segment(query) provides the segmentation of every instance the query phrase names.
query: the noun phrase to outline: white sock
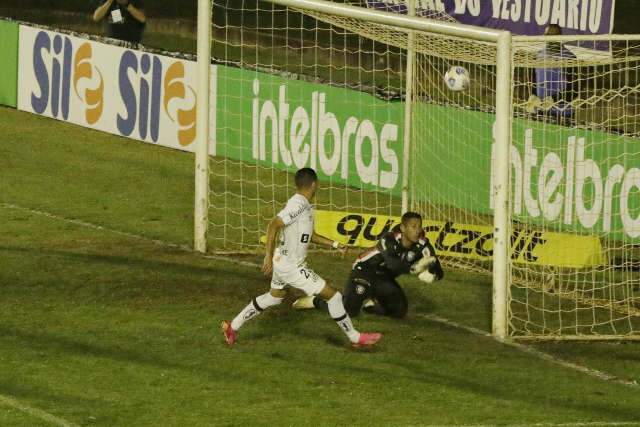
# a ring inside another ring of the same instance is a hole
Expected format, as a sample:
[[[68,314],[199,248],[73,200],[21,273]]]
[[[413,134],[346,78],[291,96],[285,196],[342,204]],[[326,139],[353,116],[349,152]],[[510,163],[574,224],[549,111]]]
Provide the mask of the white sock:
[[[334,296],[327,301],[329,313],[333,319],[345,333],[352,343],[357,343],[360,337],[360,333],[354,328],[351,320],[345,310],[342,299],[342,296],[340,292],[336,292]]]
[[[281,303],[283,299],[274,297],[268,292],[253,299],[232,321],[231,326],[233,330],[238,331],[246,321],[253,318],[269,307],[277,305]]]

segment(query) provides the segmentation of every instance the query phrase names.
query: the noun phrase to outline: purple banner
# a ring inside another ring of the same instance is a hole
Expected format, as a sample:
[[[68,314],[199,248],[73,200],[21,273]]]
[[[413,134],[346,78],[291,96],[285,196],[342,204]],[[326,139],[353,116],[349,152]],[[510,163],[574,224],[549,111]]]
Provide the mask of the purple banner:
[[[615,0],[415,0],[416,15],[438,19],[453,18],[460,23],[484,27],[508,30],[517,35],[542,35],[546,27],[552,24],[560,25],[565,35],[583,34],[587,35],[612,33],[613,27],[613,17],[615,6]],[[406,0],[367,0],[367,7],[407,14]]]

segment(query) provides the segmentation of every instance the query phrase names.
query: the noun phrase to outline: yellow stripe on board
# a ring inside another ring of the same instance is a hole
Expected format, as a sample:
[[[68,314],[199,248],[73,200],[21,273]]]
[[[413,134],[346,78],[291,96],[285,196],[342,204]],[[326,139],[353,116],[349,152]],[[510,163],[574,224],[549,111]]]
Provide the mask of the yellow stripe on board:
[[[596,237],[524,229],[512,230],[511,259],[518,263],[577,268],[606,264],[600,240]],[[317,210],[315,217],[315,232],[329,238],[351,246],[364,247],[372,247],[380,236],[400,223],[400,217],[390,216]],[[424,220],[423,225],[427,236],[440,255],[490,261],[493,249],[493,230],[491,226],[463,224],[451,222]]]

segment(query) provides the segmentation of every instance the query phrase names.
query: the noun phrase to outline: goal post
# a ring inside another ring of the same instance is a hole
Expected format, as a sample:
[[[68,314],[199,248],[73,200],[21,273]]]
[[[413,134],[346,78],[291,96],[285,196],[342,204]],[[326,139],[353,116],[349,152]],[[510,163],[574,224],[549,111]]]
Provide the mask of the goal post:
[[[411,30],[408,34],[407,45],[406,67],[405,71],[406,75],[405,94],[404,98],[405,102],[403,150],[402,183],[402,212],[409,211],[409,198],[410,194],[409,183],[410,155],[411,151],[411,144],[412,102],[413,99],[415,63],[415,51],[414,47],[415,41],[415,33]],[[407,15],[410,17],[415,17],[415,2],[412,1],[407,4]]]
[[[511,228],[509,195],[510,191],[509,167],[503,167],[496,170],[492,188],[490,190],[495,197],[493,229],[494,244],[493,249],[493,289],[492,334],[499,339],[505,339],[508,335],[508,305],[510,277],[509,271],[510,257],[510,244]],[[503,165],[509,165],[511,141],[512,93],[512,67],[511,34],[505,31],[497,37],[496,44],[496,86],[495,129],[496,163]]]
[[[196,126],[196,145],[194,178],[195,182],[194,223],[194,250],[205,253],[207,249],[207,240],[209,200],[209,139],[210,115],[216,112],[210,110],[210,97],[211,41],[212,15],[211,0],[198,0],[197,45],[197,85]]]

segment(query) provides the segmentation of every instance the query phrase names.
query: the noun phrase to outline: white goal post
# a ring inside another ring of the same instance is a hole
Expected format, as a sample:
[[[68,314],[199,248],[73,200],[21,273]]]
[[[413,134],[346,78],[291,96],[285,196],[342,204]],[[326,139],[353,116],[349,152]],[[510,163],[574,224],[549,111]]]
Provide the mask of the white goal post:
[[[209,205],[209,140],[210,110],[209,106],[211,53],[211,0],[198,0],[197,45],[197,94],[207,94],[207,96],[197,96],[196,121],[195,185],[194,228],[194,250],[205,253],[207,246],[208,213]]]

